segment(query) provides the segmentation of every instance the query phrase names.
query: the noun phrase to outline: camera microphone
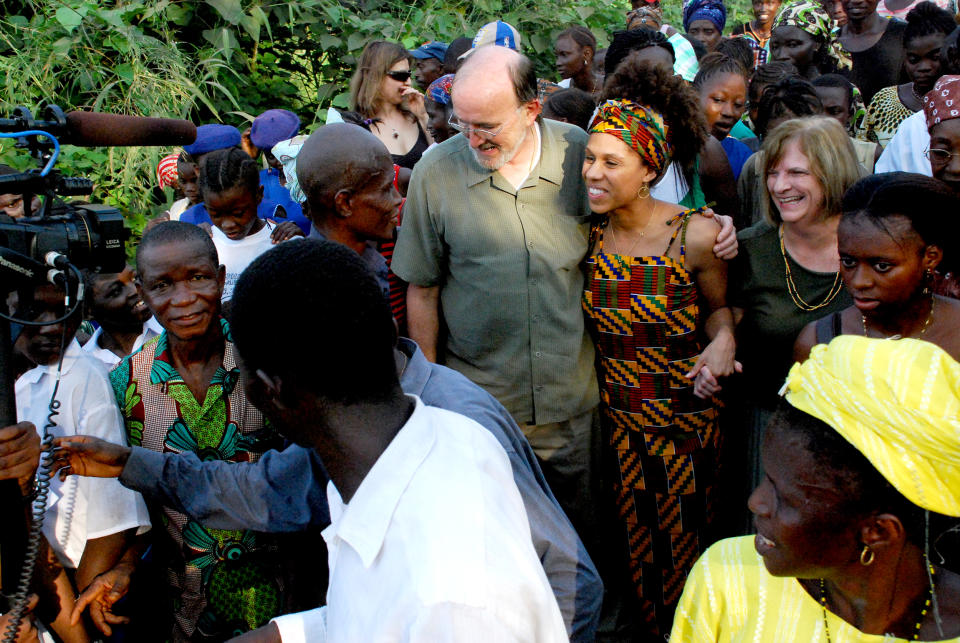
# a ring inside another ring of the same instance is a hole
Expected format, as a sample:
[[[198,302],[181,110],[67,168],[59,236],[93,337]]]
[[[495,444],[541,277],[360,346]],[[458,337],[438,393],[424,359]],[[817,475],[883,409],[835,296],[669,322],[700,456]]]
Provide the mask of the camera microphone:
[[[196,138],[196,125],[186,120],[177,119],[144,117],[92,112],[73,111],[66,114],[66,133],[60,139],[61,143],[87,147],[110,146],[157,146],[172,147],[193,143]]]

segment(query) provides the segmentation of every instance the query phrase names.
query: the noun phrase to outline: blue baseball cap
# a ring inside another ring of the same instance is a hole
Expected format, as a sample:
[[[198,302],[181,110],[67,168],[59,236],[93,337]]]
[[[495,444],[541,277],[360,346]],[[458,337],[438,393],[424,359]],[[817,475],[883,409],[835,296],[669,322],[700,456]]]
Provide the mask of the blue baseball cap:
[[[270,150],[279,142],[292,138],[299,132],[300,122],[298,116],[289,110],[279,109],[271,109],[262,113],[253,121],[250,134],[250,139],[254,146],[262,150]]]
[[[503,21],[497,20],[497,21],[486,24],[479,29],[473,41],[472,46],[473,49],[488,45],[494,45],[506,47],[519,52],[521,48],[521,41],[519,32],[511,25]]]
[[[241,133],[237,127],[220,124],[207,124],[197,127],[197,134],[194,143],[183,147],[184,151],[195,157],[220,149],[239,146],[241,142]]]
[[[416,59],[421,59],[436,58],[442,62],[448,47],[445,43],[434,41],[430,41],[413,50],[409,50],[409,54]]]

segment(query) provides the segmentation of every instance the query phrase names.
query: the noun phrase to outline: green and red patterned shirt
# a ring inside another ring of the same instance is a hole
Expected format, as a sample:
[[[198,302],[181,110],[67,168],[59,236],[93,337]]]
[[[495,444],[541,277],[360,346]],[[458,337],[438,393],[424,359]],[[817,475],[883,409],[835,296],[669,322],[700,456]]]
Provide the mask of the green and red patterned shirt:
[[[144,345],[141,350],[124,359],[109,375],[122,413],[130,444],[159,452],[194,452],[201,460],[256,461],[264,451],[280,446],[280,438],[244,395],[228,322],[220,319],[225,345],[223,361],[210,382],[203,401],[196,399],[172,363],[166,331]],[[280,613],[283,603],[279,556],[262,535],[249,531],[209,529],[170,507],[153,507],[154,525],[162,524],[172,540],[166,566],[174,597],[175,622],[172,637],[175,641],[222,640],[261,626]]]

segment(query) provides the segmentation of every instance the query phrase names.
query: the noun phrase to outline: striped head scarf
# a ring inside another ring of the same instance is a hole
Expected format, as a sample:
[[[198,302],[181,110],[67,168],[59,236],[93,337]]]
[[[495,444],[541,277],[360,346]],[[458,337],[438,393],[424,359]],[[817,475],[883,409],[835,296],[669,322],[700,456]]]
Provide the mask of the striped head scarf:
[[[670,162],[673,150],[670,141],[670,131],[661,114],[640,104],[626,99],[622,100],[609,100],[599,106],[590,126],[590,133],[605,133],[617,137],[638,153],[646,164],[660,176]]]
[[[931,91],[924,95],[922,103],[928,130],[942,121],[960,118],[960,76],[954,75],[945,75],[938,80]]]
[[[794,365],[786,379],[786,399],[790,404],[830,425],[865,456],[883,477],[904,496],[918,507],[949,516],[960,517],[960,365],[935,344],[915,339],[883,340],[842,334],[827,345],[815,345],[807,362]]]
[[[834,30],[834,22],[818,0],[788,0],[781,7],[773,23],[772,29],[782,26],[794,26],[813,36],[816,40],[825,44],[827,54],[834,62],[838,70],[849,70],[852,66],[852,61],[849,55],[842,47]]]
[[[175,185],[178,180],[177,164],[179,153],[173,153],[162,158],[158,164],[156,171],[158,184],[161,189],[166,187]]]
[[[451,90],[454,74],[446,74],[433,81],[427,88],[426,94],[429,99],[439,104],[447,105],[451,105]]]
[[[684,30],[688,33],[691,23],[697,20],[707,20],[716,26],[718,31],[722,32],[726,23],[727,11],[725,6],[721,0],[690,0],[683,9],[683,22]]]

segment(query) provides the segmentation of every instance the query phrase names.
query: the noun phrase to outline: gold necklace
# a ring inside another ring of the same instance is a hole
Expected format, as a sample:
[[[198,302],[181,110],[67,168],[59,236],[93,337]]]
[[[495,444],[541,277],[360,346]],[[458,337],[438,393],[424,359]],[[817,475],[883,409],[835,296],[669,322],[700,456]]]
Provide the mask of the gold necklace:
[[[646,229],[654,217],[659,204],[658,202],[655,202],[653,209],[647,220],[641,228],[639,235],[625,256],[633,257],[633,251],[636,246],[645,235]],[[608,221],[607,227],[610,231],[613,243],[619,248],[619,243],[617,242],[616,235],[612,221]]]
[[[788,292],[794,304],[800,309],[806,311],[814,311],[829,305],[842,289],[843,283],[842,278],[838,270],[834,282],[824,300],[818,304],[809,304],[801,296],[793,279],[790,265],[785,248],[784,240],[783,225],[781,224],[779,228],[779,246],[785,264],[786,282]]]
[[[918,336],[923,336],[927,330],[931,323],[934,315],[935,303],[935,297],[931,294],[930,305],[930,309],[922,328]],[[866,316],[862,314],[861,315],[864,336],[868,337],[868,329]],[[888,337],[888,339],[901,339],[903,336],[899,334]]]

